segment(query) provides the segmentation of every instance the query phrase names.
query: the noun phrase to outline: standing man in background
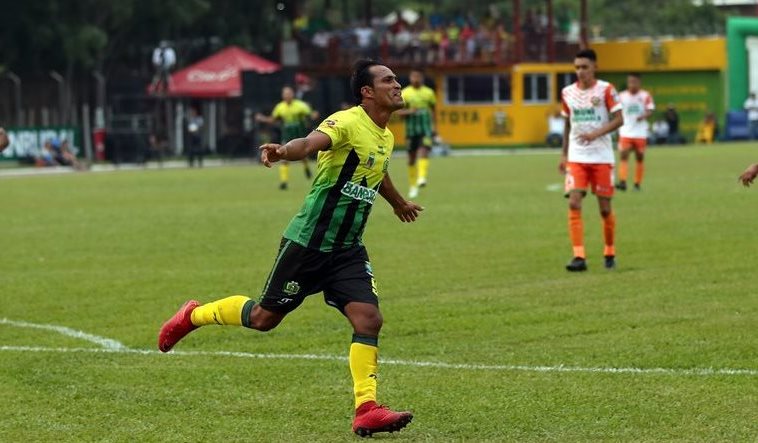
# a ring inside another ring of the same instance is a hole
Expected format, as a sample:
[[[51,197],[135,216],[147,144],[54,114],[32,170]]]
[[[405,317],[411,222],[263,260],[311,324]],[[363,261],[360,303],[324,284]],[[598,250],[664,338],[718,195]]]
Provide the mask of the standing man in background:
[[[623,119],[624,123],[619,130],[619,145],[620,156],[619,181],[615,188],[626,192],[627,186],[628,166],[630,151],[634,150],[637,163],[635,172],[634,189],[638,191],[641,189],[641,184],[644,172],[644,155],[647,143],[648,133],[648,124],[647,120],[655,108],[653,98],[649,92],[641,88],[641,76],[637,73],[630,73],[627,78],[627,89],[621,92],[619,96],[623,109]]]
[[[6,148],[9,146],[9,138],[4,128],[0,126],[0,152],[1,152]]]
[[[281,123],[281,138],[280,143],[283,145],[292,140],[306,136],[309,124],[309,120],[318,120],[318,113],[312,110],[308,104],[301,100],[295,98],[295,92],[293,88],[289,86],[285,86],[281,92],[282,101],[275,106],[270,117],[259,113],[256,116],[256,120],[268,124]],[[285,190],[288,188],[289,175],[289,167],[286,161],[281,164],[279,169],[280,189]],[[308,180],[312,177],[307,157],[301,161],[303,161],[305,175]]]
[[[187,120],[187,130],[189,145],[187,154],[188,154],[189,167],[194,167],[195,161],[196,159],[199,167],[202,168],[203,164],[204,147],[202,141],[202,129],[204,125],[204,120],[202,116],[200,116],[196,108],[192,106],[189,111],[189,116]]]
[[[429,164],[429,153],[431,149],[433,135],[436,98],[434,90],[424,84],[424,74],[419,69],[413,69],[410,74],[410,84],[401,91],[406,108],[398,113],[405,116],[406,136],[408,147],[409,181],[409,198],[417,197],[420,187],[426,187]]]
[[[756,98],[755,92],[751,92],[749,96],[744,103],[744,108],[747,113],[748,119],[749,120],[750,136],[751,139],[758,139],[758,98]]]
[[[578,52],[573,61],[578,82],[565,87],[562,91],[562,112],[567,118],[564,130],[562,159],[559,168],[565,175],[565,188],[569,203],[569,233],[573,248],[573,260],[565,267],[569,272],[587,271],[583,233],[583,224],[581,212],[583,199],[586,195],[588,188],[597,196],[600,212],[603,221],[605,269],[615,269],[615,215],[612,210],[611,201],[614,192],[613,175],[613,166],[615,158],[612,146],[611,133],[623,124],[622,106],[615,88],[608,82],[596,79],[597,57],[593,49],[586,49]]]

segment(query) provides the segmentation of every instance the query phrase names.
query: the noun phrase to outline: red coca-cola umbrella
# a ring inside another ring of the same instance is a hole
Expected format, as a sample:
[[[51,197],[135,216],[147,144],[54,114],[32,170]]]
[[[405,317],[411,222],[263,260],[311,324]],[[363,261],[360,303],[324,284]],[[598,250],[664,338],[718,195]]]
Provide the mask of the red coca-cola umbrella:
[[[265,59],[235,46],[229,46],[221,51],[175,73],[170,77],[168,95],[197,98],[216,98],[239,97],[242,91],[241,76],[241,71],[253,71],[264,74],[274,72],[282,68],[279,64]]]

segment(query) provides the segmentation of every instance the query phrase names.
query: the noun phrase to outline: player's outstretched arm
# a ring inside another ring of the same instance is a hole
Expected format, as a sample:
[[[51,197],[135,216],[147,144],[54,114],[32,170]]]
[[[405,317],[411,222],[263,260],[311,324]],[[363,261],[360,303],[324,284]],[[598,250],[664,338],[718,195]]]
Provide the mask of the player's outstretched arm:
[[[393,211],[402,222],[414,222],[424,208],[415,203],[407,200],[398,192],[391,180],[389,174],[385,174],[379,189],[380,195],[393,207]]]
[[[8,145],[9,147],[9,139],[6,132],[4,128],[0,127],[0,152],[2,152]]]
[[[274,163],[283,160],[294,161],[301,160],[312,154],[322,150],[328,149],[331,145],[331,139],[324,133],[317,131],[312,131],[307,137],[294,139],[283,145],[271,143],[260,146],[261,156],[261,161],[266,167],[270,167]]]
[[[751,185],[758,174],[758,162],[749,166],[740,176],[738,180],[745,186],[748,187]]]

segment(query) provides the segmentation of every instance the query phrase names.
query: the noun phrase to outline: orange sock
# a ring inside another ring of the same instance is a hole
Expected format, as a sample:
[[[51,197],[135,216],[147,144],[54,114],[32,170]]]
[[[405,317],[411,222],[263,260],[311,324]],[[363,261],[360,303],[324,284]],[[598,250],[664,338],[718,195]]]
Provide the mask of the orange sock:
[[[628,174],[628,160],[623,160],[623,158],[620,162],[619,167],[619,181],[624,182],[627,180]]]
[[[569,209],[569,233],[573,248],[573,253],[574,257],[579,257],[584,258],[586,257],[583,239],[583,222],[581,216],[581,210]]]
[[[644,161],[638,161],[636,166],[635,177],[635,184],[640,185],[643,177],[644,171]]]
[[[615,256],[615,247],[614,242],[615,232],[615,228],[616,220],[615,215],[612,211],[609,215],[603,218],[603,229],[605,246],[604,251],[604,256]]]

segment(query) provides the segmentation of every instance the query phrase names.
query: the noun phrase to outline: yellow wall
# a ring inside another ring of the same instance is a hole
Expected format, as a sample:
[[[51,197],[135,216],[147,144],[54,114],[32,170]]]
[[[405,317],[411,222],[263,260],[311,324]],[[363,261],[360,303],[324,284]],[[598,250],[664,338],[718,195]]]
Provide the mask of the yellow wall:
[[[450,71],[435,74],[436,91],[438,104],[436,108],[437,132],[445,142],[459,147],[474,146],[498,146],[540,144],[544,143],[547,133],[547,115],[559,106],[555,102],[532,104],[523,104],[523,73],[539,73],[574,72],[571,64],[525,64],[517,65],[510,69],[512,86],[510,103],[486,104],[445,104],[444,90],[445,76],[466,73],[489,74],[502,73],[503,69],[483,68]],[[398,147],[405,143],[403,121],[396,116],[390,123]],[[556,96],[556,75],[551,75],[551,99]]]
[[[606,42],[594,42],[590,45],[596,52],[598,56],[598,69],[603,72],[616,71],[635,71],[722,70],[726,70],[726,40],[721,36],[711,38],[671,39],[652,40],[648,39]]]

